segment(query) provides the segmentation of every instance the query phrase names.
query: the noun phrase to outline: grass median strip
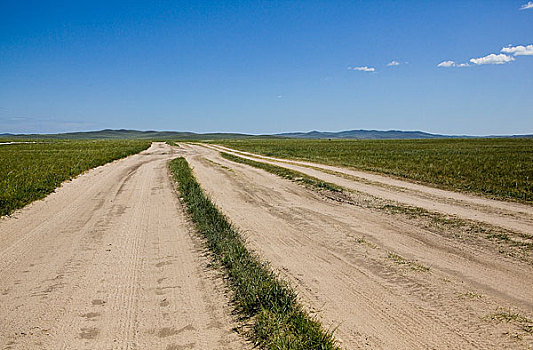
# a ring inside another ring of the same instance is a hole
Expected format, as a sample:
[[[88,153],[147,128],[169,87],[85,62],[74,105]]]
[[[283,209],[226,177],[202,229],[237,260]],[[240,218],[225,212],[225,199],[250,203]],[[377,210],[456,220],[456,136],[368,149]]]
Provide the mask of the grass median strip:
[[[170,162],[170,168],[176,181],[189,213],[198,230],[205,239],[215,261],[223,266],[234,294],[234,300],[239,311],[246,317],[250,319],[252,324],[250,336],[255,343],[265,349],[321,349],[339,349],[331,333],[324,330],[318,321],[312,318],[297,301],[296,293],[270,269],[266,263],[262,262],[246,248],[243,238],[207,197],[196,180],[185,158],[177,158]]]
[[[282,167],[262,162],[259,162],[224,152],[220,152],[221,156],[226,159],[232,161],[248,165],[265,170],[266,171],[284,178],[317,188],[337,192],[342,192],[343,190],[341,187],[331,183],[320,180],[316,178],[297,171],[292,170]]]

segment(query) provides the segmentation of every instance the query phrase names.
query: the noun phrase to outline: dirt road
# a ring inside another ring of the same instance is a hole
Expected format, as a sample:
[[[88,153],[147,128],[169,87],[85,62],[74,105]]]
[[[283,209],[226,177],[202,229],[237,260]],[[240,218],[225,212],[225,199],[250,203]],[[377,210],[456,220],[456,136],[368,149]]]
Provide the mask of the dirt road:
[[[469,241],[447,236],[418,224],[414,218],[406,219],[379,211],[332,200],[313,191],[259,169],[225,160],[217,150],[195,145],[181,144],[180,151],[190,163],[199,182],[213,200],[238,228],[247,236],[249,245],[262,256],[298,290],[303,303],[316,310],[327,327],[337,327],[337,336],[347,349],[472,349],[533,348],[531,329],[533,306],[532,264],[501,254],[488,243],[473,244]],[[439,209],[448,206],[468,217],[474,212],[477,219],[490,217],[513,219],[489,222],[527,231],[530,209],[519,204],[509,203],[502,207],[495,201],[461,194],[445,193],[429,188],[413,188],[401,183],[407,196],[431,196]],[[337,176],[289,163],[290,167],[341,185],[359,182],[342,176]],[[358,181],[376,193],[396,184],[380,185],[367,181]]]
[[[489,242],[464,240],[425,227],[416,220],[338,201],[261,170],[222,159],[216,149],[184,144],[177,148],[155,142],[149,150],[95,169],[65,184],[53,194],[0,221],[0,349],[249,349],[250,345],[233,331],[234,323],[223,284],[214,271],[207,269],[201,244],[186,219],[171,183],[166,165],[169,159],[182,155],[188,159],[200,183],[217,205],[248,238],[248,244],[297,288],[303,304],[318,313],[327,328],[337,328],[336,334],[346,349],[533,349],[532,321],[533,307],[533,266],[515,257],[502,254]],[[489,223],[528,234],[532,215],[530,207],[441,190],[345,169],[271,159],[263,159],[375,196],[406,203],[431,204],[431,209]]]
[[[344,168],[302,161],[287,160],[256,155],[248,152],[239,152],[219,145],[209,145],[210,148],[231,153],[243,157],[281,166],[304,173],[328,182],[334,183],[347,189],[362,192],[370,195],[399,203],[465,219],[475,220],[518,232],[533,235],[533,206],[518,203],[489,199],[463,193],[449,191],[391,178],[386,176]]]
[[[200,243],[185,218],[168,174],[167,161],[177,156],[169,145],[154,143],[147,151],[94,169],[66,184],[45,199],[16,212],[13,216],[0,219],[0,349],[238,349],[251,348],[232,329],[234,325],[221,279],[208,270]]]

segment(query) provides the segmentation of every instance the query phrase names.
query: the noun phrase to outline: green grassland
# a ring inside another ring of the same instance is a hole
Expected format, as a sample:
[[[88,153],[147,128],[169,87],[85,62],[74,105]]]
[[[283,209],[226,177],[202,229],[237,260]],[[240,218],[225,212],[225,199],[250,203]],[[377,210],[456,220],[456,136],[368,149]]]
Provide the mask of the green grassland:
[[[141,151],[149,147],[151,141],[135,141],[131,140],[111,141],[51,141],[41,142],[41,143],[0,145],[0,216],[9,214],[35,200],[43,198],[50,193],[64,181],[70,179],[87,170],[106,163]]]
[[[533,202],[533,138],[499,138],[497,139],[444,139],[422,140],[279,140],[232,140],[216,141],[216,143],[239,150],[258,153],[263,155],[291,159],[306,160],[325,164],[356,168],[362,170],[386,174],[433,185],[442,188],[476,193],[502,199],[510,199],[528,202]]]

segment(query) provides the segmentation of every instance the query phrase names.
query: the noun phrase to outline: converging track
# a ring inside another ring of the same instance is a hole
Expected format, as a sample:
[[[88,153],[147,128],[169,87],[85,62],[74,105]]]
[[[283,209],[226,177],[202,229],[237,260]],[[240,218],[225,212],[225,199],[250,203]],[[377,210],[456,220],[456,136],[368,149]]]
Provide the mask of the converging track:
[[[498,316],[503,312],[526,316],[533,312],[533,294],[532,265],[500,254],[489,246],[475,246],[466,241],[441,235],[418,224],[416,218],[404,219],[379,211],[331,200],[309,189],[256,168],[226,160],[219,155],[220,146],[180,145],[199,182],[211,198],[245,235],[250,245],[296,287],[304,303],[317,310],[326,327],[337,329],[336,334],[346,348],[397,349],[475,349],[526,348],[532,345],[532,335],[513,322],[500,322]],[[288,167],[342,185],[359,186],[356,180],[339,177],[343,182],[318,170],[268,159],[277,165]],[[482,212],[491,204],[497,209],[499,202],[458,194],[457,195],[487,204],[480,209],[470,204],[470,210]],[[525,213],[518,211],[518,224],[530,220],[527,206],[510,203],[505,209],[516,207],[524,208]],[[361,182],[366,186],[372,186],[381,191],[384,187]],[[261,157],[253,156],[254,161],[263,161]]]
[[[218,152],[222,150],[252,159],[290,168],[376,198],[515,231],[517,239],[529,239],[533,217],[531,206],[441,190],[373,174],[305,162],[288,161],[238,152],[217,146],[184,144],[174,147],[155,142],[148,150],[94,169],[66,183],[49,196],[0,220],[0,349],[249,349],[253,347],[234,331],[236,324],[223,281],[216,270],[210,269],[200,239],[184,213],[167,168],[168,161],[182,155],[188,160],[200,185],[247,240],[247,245],[297,290],[301,301],[327,328],[333,330],[345,349],[533,349],[530,321],[533,313],[533,265],[528,261],[500,253],[496,244],[484,238],[466,239],[426,226],[416,217],[395,215],[371,206],[367,207],[339,200],[261,170],[224,159]]]
[[[374,174],[355,170],[303,161],[289,160],[263,156],[247,152],[236,151],[219,145],[210,145],[206,147],[221,151],[231,153],[238,156],[284,167],[316,177],[324,181],[331,182],[351,190],[357,191],[388,200],[448,215],[453,215],[463,219],[475,220],[507,229],[531,235],[533,234],[533,206],[519,203],[488,199],[473,195],[445,190],[396,179],[382,175]]]

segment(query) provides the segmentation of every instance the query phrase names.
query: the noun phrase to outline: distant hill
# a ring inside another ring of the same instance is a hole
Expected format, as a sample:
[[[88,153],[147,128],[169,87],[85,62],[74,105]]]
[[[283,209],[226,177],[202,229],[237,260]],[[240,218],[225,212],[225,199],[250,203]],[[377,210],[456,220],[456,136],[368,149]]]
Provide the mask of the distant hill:
[[[56,139],[138,139],[161,140],[175,139],[186,140],[205,140],[228,139],[272,137],[274,136],[262,136],[233,133],[208,133],[202,134],[190,132],[164,131],[144,131],[120,129],[120,130],[105,129],[98,131],[78,132],[51,134],[0,134],[0,137],[19,138],[31,139],[35,138]]]
[[[98,131],[78,132],[51,134],[14,134],[6,133],[0,134],[0,138],[19,139],[127,139],[171,140],[207,140],[230,139],[261,138],[290,138],[313,139],[422,139],[455,138],[492,137],[496,138],[505,137],[517,138],[518,137],[526,137],[531,138],[533,135],[484,136],[470,136],[448,135],[433,134],[420,131],[408,131],[390,130],[386,131],[374,130],[353,130],[334,132],[325,132],[317,131],[303,132],[283,133],[271,135],[253,135],[237,133],[201,133],[170,131],[144,131],[120,129],[120,130],[105,129]]]
[[[478,138],[476,137],[491,138],[510,137],[513,138],[526,137],[528,138],[533,137],[533,135],[517,135],[495,136],[476,136],[454,135],[447,135],[435,134],[419,131],[410,131],[390,130],[386,131],[374,130],[364,130],[353,130],[334,132],[323,132],[317,131],[303,132],[285,133],[275,134],[278,136],[293,138],[318,139],[425,139],[448,138]]]
[[[276,134],[279,136],[294,138],[319,139],[423,139],[442,138],[459,137],[457,136],[450,136],[428,133],[420,131],[408,131],[390,130],[386,131],[372,130],[347,130],[349,131],[331,132],[324,132],[316,131],[304,132],[286,133]]]

